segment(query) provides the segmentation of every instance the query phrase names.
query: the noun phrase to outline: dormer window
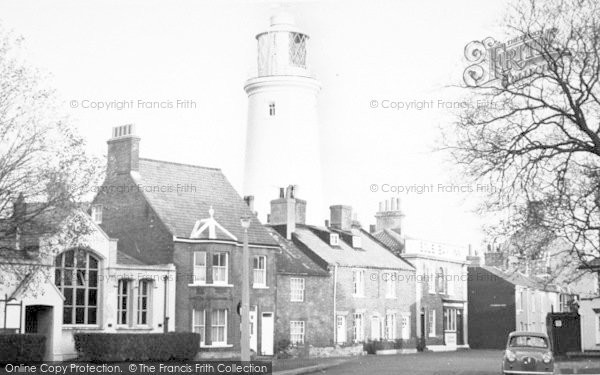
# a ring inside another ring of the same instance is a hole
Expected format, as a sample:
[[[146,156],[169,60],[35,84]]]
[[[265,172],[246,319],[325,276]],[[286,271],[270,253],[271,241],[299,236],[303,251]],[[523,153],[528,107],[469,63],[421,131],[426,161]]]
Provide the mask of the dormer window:
[[[103,209],[102,205],[93,205],[92,208],[92,216],[91,214],[93,221],[97,224],[101,224],[102,222],[102,217]]]
[[[361,248],[361,237],[359,236],[354,235],[353,237],[352,235],[352,247],[356,249]]]
[[[331,233],[330,236],[330,246],[339,246],[339,234],[335,233]]]

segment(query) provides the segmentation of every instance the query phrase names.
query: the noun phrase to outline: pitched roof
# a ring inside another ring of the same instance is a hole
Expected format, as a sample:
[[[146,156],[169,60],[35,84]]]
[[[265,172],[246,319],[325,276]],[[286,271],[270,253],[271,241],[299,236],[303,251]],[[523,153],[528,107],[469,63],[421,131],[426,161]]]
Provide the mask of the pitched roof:
[[[404,244],[401,235],[397,232],[393,230],[389,229],[384,229],[373,234],[373,236],[381,242],[387,247],[392,250],[396,253],[402,253],[404,250]]]
[[[483,266],[475,267],[475,269],[480,268],[487,271],[500,278],[514,285],[534,289],[548,291],[558,291],[558,289],[555,285],[544,283],[543,280],[533,277],[527,276],[517,271],[513,272],[503,271],[498,268],[490,266]]]
[[[271,227],[267,227],[267,229],[281,248],[282,250],[281,254],[277,257],[277,274],[294,275],[300,275],[326,277],[329,276],[329,272],[323,269],[305,254],[294,244],[292,240],[288,240]]]
[[[361,249],[355,249],[344,241],[340,241],[339,246],[332,247],[318,235],[318,232],[331,232],[326,228],[312,226],[298,225],[295,232],[299,241],[315,254],[329,264],[333,264],[350,267],[373,268],[396,270],[414,270],[414,267],[409,263],[393,254],[389,249],[366,232],[361,229],[359,234],[361,238]]]
[[[220,169],[139,158],[139,174],[132,171],[132,176],[137,184],[141,185],[143,193],[154,210],[173,235],[180,238],[189,238],[197,221],[208,218],[210,208],[214,208],[214,219],[223,227],[241,241],[243,237],[243,229],[240,223],[240,217],[251,217],[252,221],[248,231],[250,244],[277,246],[276,243],[268,232],[252,213],[247,205],[235,190]],[[222,231],[217,231],[215,239],[228,240],[233,239]],[[208,239],[208,231],[204,231],[200,238]]]
[[[117,253],[117,264],[124,265],[148,265],[142,261],[135,258],[123,252],[119,251]]]

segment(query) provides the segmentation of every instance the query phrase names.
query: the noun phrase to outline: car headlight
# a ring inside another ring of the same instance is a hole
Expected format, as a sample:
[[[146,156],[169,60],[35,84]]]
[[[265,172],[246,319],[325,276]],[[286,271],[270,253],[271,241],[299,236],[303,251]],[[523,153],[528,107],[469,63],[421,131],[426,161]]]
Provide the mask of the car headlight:
[[[505,358],[510,362],[514,362],[516,359],[516,354],[511,351],[507,349],[505,352]]]
[[[552,353],[550,352],[548,352],[543,354],[542,359],[544,363],[550,363],[552,360]]]

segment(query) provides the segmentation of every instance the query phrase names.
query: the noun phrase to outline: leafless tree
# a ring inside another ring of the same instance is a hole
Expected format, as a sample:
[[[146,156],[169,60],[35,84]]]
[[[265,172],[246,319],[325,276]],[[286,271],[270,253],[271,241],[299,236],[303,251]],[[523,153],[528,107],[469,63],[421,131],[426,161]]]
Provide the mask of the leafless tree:
[[[503,220],[492,229],[516,242],[524,232],[538,239],[535,244],[525,242],[521,250],[529,259],[539,257],[557,237],[566,244],[563,250],[587,263],[600,256],[600,89],[598,81],[600,74],[600,3],[594,0],[532,0],[515,4],[507,18],[508,31],[515,38],[500,44],[491,38],[468,45],[464,53],[474,64],[465,71],[466,92],[472,105],[462,113],[446,137],[447,145],[455,159],[470,178],[495,185],[496,189],[486,197],[483,210],[502,213]],[[530,210],[532,204],[543,213],[535,218],[537,230],[532,230]]]
[[[43,260],[71,243],[76,242],[75,238],[87,230],[82,223],[65,222],[65,218],[80,206],[81,202],[90,191],[100,172],[100,163],[86,154],[84,141],[57,109],[57,101],[53,91],[44,85],[46,77],[27,63],[23,57],[22,39],[3,29],[0,24],[0,277],[17,283],[29,277],[47,262]],[[40,247],[40,240],[54,237],[62,240],[48,242],[49,246]]]

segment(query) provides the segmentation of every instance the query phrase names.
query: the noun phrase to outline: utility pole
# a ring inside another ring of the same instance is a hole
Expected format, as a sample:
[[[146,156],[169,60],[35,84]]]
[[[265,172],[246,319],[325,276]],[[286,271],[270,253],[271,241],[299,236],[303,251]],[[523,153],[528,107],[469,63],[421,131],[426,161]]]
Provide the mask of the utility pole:
[[[241,217],[241,224],[244,230],[243,246],[242,263],[243,261],[242,278],[242,293],[241,326],[241,361],[250,361],[250,338],[249,315],[250,280],[249,259],[248,230],[251,219],[248,217]]]

